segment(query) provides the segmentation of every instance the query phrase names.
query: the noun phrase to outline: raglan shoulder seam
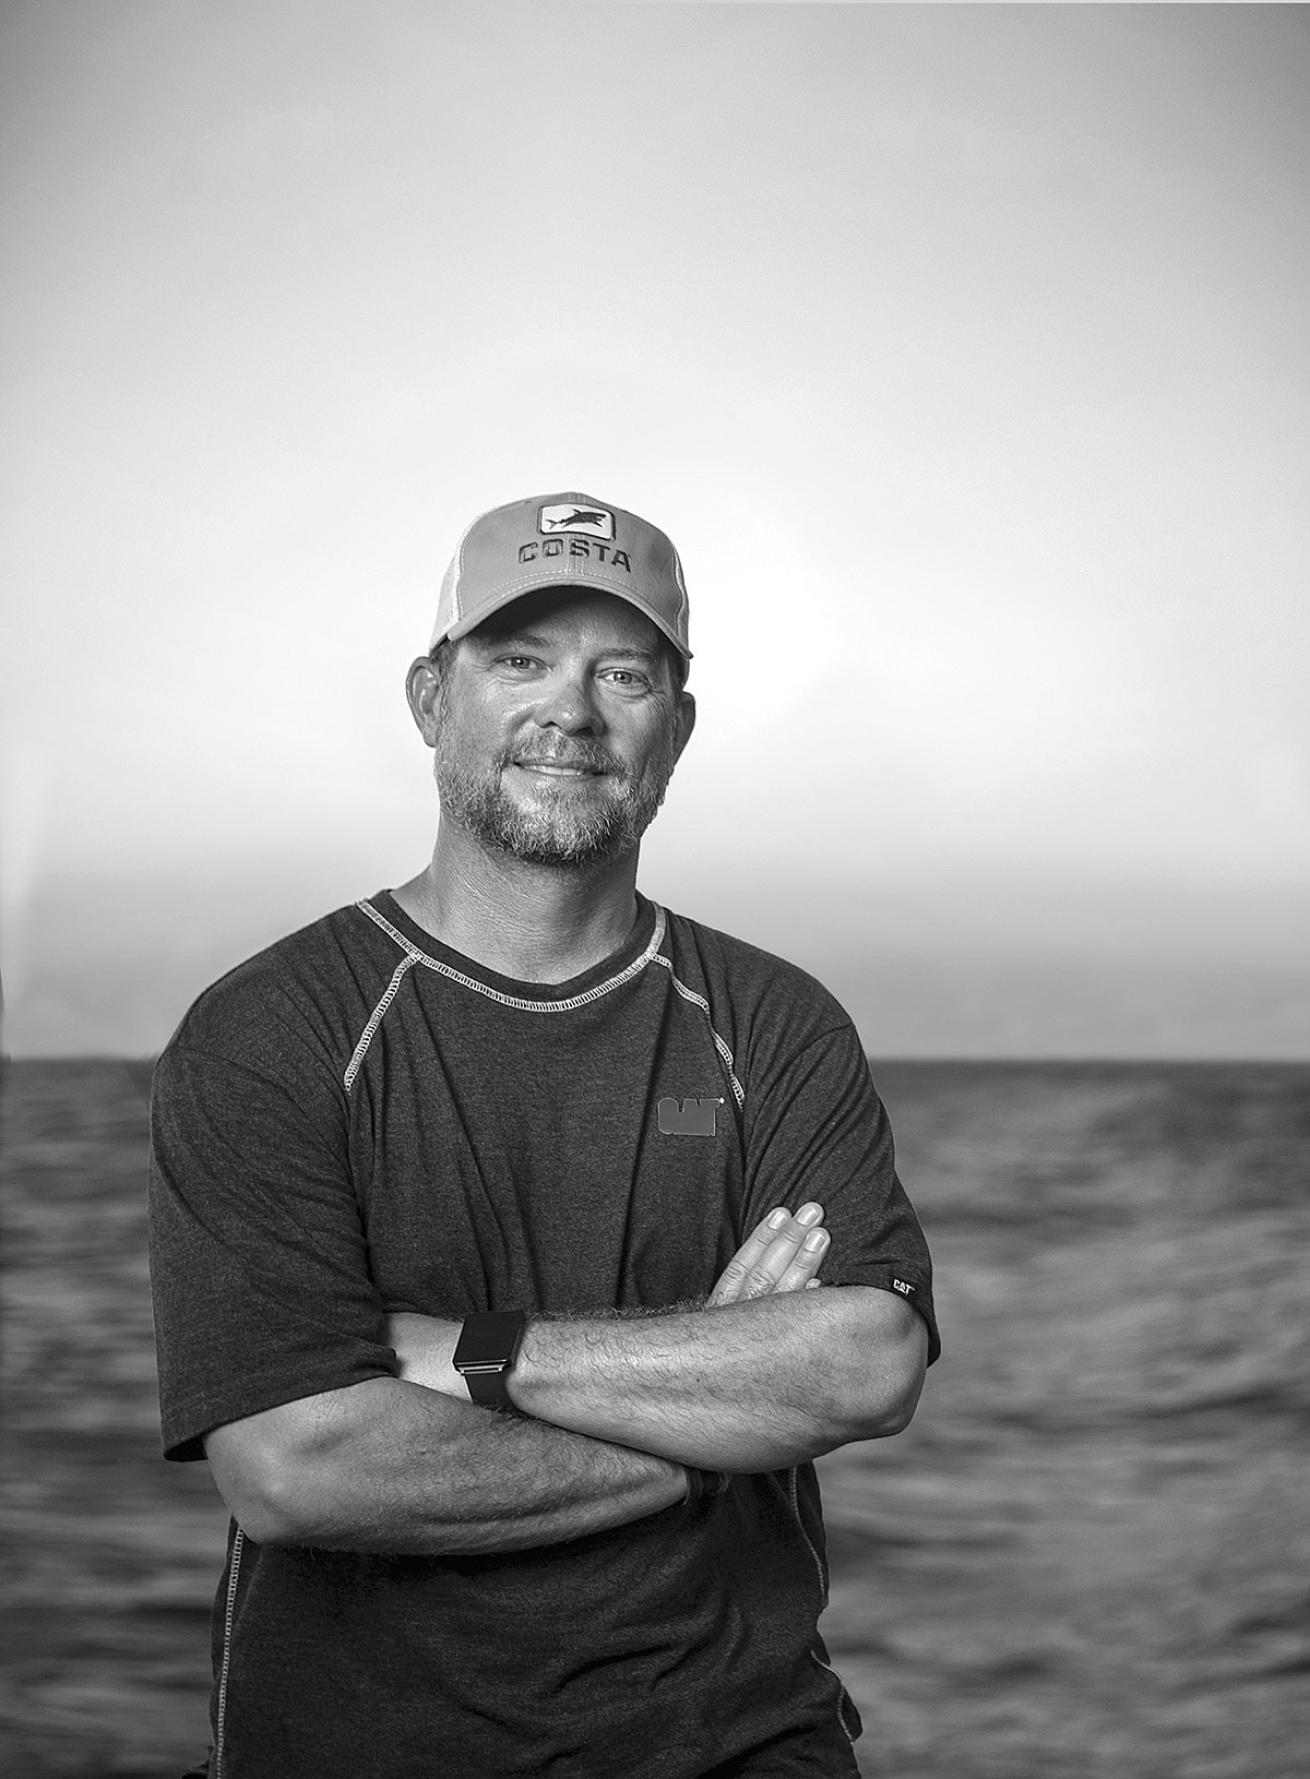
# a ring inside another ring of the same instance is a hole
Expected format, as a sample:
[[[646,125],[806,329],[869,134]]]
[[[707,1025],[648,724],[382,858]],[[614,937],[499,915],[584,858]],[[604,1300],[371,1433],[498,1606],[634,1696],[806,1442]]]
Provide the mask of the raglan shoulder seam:
[[[652,960],[667,970],[673,986],[680,997],[702,1010],[715,1048],[723,1064],[739,1111],[744,1109],[745,1099],[744,1088],[735,1071],[735,1060],[732,1050],[715,1025],[712,1011],[707,998],[687,985],[679,978],[671,960],[661,953]]]
[[[641,973],[651,961],[666,962],[660,954],[667,927],[666,911],[658,904],[652,904],[655,918],[651,937],[640,955],[619,971],[580,994],[560,1000],[538,999],[507,994],[435,957],[412,942],[367,899],[357,903],[355,907],[396,944],[404,953],[362,1031],[343,1078],[347,1092],[352,1088],[374,1038],[403,983],[405,976],[416,967],[422,967],[514,1011],[556,1015],[574,1011],[600,1000]]]

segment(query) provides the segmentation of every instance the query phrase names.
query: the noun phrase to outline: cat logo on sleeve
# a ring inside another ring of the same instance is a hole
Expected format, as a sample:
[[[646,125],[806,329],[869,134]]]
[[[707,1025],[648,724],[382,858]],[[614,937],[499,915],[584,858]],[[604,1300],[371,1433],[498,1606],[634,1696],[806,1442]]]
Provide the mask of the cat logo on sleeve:
[[[892,1278],[892,1288],[907,1298],[915,1294],[916,1286],[900,1278]]]

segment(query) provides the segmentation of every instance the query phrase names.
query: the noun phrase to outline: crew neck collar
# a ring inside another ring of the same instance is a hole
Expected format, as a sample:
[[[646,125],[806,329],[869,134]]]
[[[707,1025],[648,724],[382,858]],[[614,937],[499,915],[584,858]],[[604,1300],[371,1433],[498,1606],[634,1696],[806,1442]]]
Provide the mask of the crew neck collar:
[[[390,889],[383,889],[358,905],[362,912],[393,937],[418,965],[426,964],[442,974],[510,1002],[548,1005],[594,998],[643,965],[663,941],[664,910],[636,891],[637,917],[623,945],[584,972],[558,983],[526,981],[501,974],[438,939],[419,925],[403,910]]]

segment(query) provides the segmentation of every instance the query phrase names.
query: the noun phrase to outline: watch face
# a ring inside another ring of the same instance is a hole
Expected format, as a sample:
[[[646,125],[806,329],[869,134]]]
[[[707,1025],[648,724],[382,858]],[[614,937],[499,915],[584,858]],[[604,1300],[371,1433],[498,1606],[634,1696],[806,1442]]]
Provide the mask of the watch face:
[[[465,1319],[453,1360],[456,1369],[469,1367],[507,1369],[512,1362],[518,1347],[525,1319],[522,1311],[481,1312]]]

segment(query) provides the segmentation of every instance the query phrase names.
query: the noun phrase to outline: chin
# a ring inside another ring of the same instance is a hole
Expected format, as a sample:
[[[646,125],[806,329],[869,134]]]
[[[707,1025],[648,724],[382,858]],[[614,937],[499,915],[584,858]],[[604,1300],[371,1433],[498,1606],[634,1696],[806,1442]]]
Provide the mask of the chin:
[[[526,863],[562,868],[580,867],[609,861],[628,851],[636,843],[625,823],[607,823],[599,830],[595,824],[582,825],[555,822],[514,824],[502,836],[505,848]]]
[[[443,808],[479,845],[527,864],[559,870],[575,870],[611,862],[635,850],[659,806],[664,783],[627,788],[606,780],[606,790],[580,798],[575,790],[536,786],[526,796],[518,785],[511,790],[500,776],[478,780],[456,771],[437,775]]]

